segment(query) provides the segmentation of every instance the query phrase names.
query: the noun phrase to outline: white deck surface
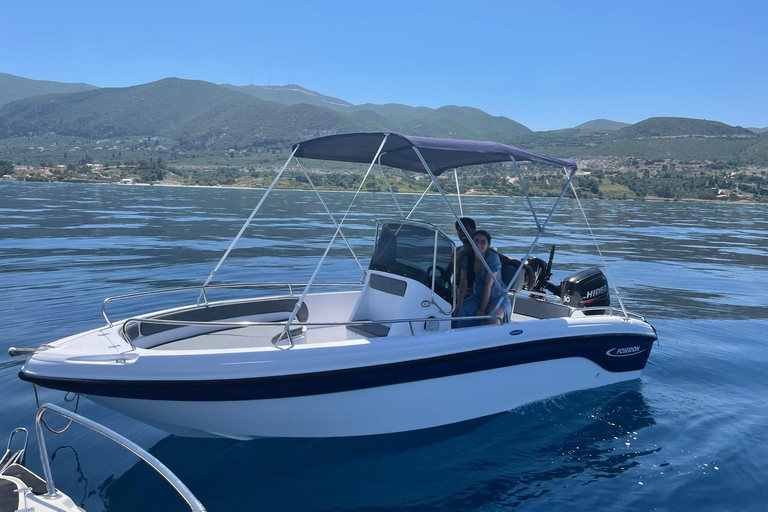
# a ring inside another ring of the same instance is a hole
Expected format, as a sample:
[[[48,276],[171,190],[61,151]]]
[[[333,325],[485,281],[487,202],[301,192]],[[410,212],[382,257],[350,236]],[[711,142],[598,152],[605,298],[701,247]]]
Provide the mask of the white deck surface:
[[[282,332],[283,325],[273,326],[253,326],[230,329],[212,333],[203,334],[161,345],[155,348],[161,350],[207,350],[270,347],[275,336]],[[332,342],[350,339],[367,339],[366,336],[350,331],[344,326],[310,326],[305,328],[304,332],[300,335],[293,337],[294,345],[301,345]],[[537,320],[528,316],[513,313],[511,325],[521,322]],[[288,343],[284,339],[282,343]]]
[[[232,329],[211,333],[204,334],[172,342],[155,347],[160,350],[207,350],[271,347],[273,338],[282,332],[284,326],[280,325],[274,326],[252,326]],[[310,326],[300,335],[293,337],[294,345],[320,343],[350,339],[362,337],[349,331],[343,326],[330,326],[324,327]],[[288,343],[284,339],[282,343]]]

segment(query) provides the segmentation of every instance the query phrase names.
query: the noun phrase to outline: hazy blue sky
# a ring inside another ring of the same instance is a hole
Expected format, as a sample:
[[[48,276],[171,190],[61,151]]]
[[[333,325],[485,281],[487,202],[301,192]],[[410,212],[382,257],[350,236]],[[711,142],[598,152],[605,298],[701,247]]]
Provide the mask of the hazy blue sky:
[[[88,83],[99,86],[131,86],[172,76],[223,83],[267,85],[293,83],[355,103],[400,103],[433,107],[451,104],[471,106],[516,120],[535,130],[569,127],[597,117],[633,123],[654,116],[680,116],[717,120],[738,126],[768,126],[768,0],[735,1],[555,1],[453,2],[386,1],[172,2],[133,0],[129,2],[6,2],[0,4],[0,72],[38,79]]]

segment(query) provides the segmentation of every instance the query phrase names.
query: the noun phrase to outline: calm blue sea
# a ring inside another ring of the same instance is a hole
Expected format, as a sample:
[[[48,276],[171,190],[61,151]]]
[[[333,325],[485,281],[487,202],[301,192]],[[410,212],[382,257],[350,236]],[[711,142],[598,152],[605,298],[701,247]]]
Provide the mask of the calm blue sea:
[[[585,210],[607,262],[610,282],[618,286],[628,309],[646,316],[658,330],[660,341],[639,381],[566,395],[482,420],[406,434],[330,440],[265,439],[246,442],[176,438],[84,400],[78,411],[116,430],[146,448],[176,472],[210,511],[493,510],[557,511],[561,510],[768,511],[768,208],[759,205],[658,202],[584,201]],[[203,283],[263,192],[254,190],[15,183],[0,183],[0,437],[20,425],[32,430],[36,408],[32,386],[17,379],[18,368],[6,355],[9,346],[34,346],[102,325],[101,302],[108,296]],[[89,511],[186,510],[164,481],[126,451],[76,425],[60,436],[47,435],[56,485]],[[217,282],[307,281],[333,231],[333,226],[312,192],[275,192],[217,275]],[[521,199],[463,197],[464,211],[494,236],[492,245],[510,255],[522,255],[535,234],[533,220]],[[556,244],[555,281],[585,266],[603,264],[575,201],[565,201],[536,253],[546,259],[551,244]],[[398,216],[391,195],[363,194],[349,216],[345,233],[365,264],[370,256],[375,218]],[[362,274],[340,239],[318,279],[322,281],[357,280]],[[452,219],[439,199],[431,196],[418,208],[416,218],[436,223],[452,233]],[[169,296],[109,307],[115,318],[168,305]],[[325,193],[324,198],[334,213],[343,213],[353,194]],[[41,390],[41,400],[65,405],[63,393]],[[27,464],[40,470],[38,450],[32,441]],[[414,204],[418,196],[397,196],[403,208]],[[544,199],[533,202],[541,213],[552,201]],[[195,295],[178,297],[179,302],[194,301]]]

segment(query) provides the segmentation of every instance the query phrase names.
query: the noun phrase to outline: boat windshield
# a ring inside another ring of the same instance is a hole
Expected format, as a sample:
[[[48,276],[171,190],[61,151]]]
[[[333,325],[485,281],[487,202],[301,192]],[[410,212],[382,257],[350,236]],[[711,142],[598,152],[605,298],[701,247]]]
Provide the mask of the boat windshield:
[[[431,224],[394,220],[392,221],[377,221],[377,239],[369,269],[381,271],[409,278],[422,283],[431,289],[433,273],[435,278],[435,287],[434,292],[449,302],[453,301],[450,286],[450,277],[452,273],[453,257],[455,247],[451,239]]]

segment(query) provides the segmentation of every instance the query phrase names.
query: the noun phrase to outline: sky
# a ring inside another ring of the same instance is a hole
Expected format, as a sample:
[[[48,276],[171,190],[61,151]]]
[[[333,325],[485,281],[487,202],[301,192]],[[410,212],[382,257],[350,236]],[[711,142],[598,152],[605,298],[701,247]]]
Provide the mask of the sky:
[[[676,116],[715,120],[745,127],[768,127],[768,0],[696,1],[482,1],[321,1],[265,2],[261,1],[173,2],[134,0],[130,2],[59,2],[2,2],[0,12],[0,72],[36,79],[87,83],[102,87],[125,87],[173,77],[239,85],[283,85],[291,83],[354,103],[399,103],[436,108],[445,105],[469,106],[516,120],[536,131],[570,127],[598,118],[633,123],[655,116]]]

